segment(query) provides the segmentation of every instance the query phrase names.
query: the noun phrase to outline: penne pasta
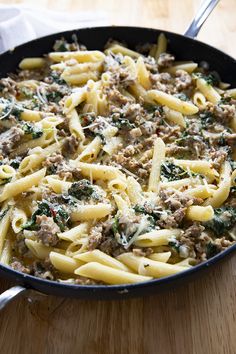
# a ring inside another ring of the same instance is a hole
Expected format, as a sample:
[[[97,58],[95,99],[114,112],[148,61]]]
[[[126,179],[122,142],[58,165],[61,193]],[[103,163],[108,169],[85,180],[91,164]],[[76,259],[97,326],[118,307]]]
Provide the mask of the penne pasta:
[[[169,241],[174,237],[178,237],[181,233],[181,229],[174,229],[166,230],[168,229],[164,229],[162,230],[154,230],[148,233],[138,236],[135,242],[135,245],[142,247],[150,247],[168,245]]]
[[[158,186],[160,178],[161,165],[165,158],[165,145],[161,138],[157,138],[157,139],[154,144],[154,148],[152,162],[152,166],[149,179],[148,187],[148,191],[157,192],[158,190]]]
[[[72,44],[68,39],[59,39],[53,47],[54,51],[38,57],[32,52],[32,57],[20,58],[19,69],[1,79],[0,106],[0,263],[40,278],[84,286],[133,284],[171,276],[195,266],[234,244],[235,215],[234,204],[236,180],[235,159],[236,112],[235,107],[236,89],[218,78],[214,67],[192,61],[176,61],[168,46],[168,34],[160,33],[154,44],[142,43],[135,48],[136,39],[130,37],[133,47],[129,48],[111,38],[103,50],[89,50],[72,35]]]
[[[154,102],[167,106],[169,108],[186,115],[192,115],[197,113],[198,111],[198,107],[191,103],[190,102],[182,101],[178,98],[164,92],[157,90],[151,90],[147,92],[147,97]]]
[[[2,202],[7,199],[14,197],[19,194],[25,191],[26,191],[33,186],[37,185],[42,179],[45,175],[46,171],[46,169],[42,169],[30,175],[10,183],[6,185],[0,195],[0,202]]]
[[[110,204],[99,203],[95,205],[90,205],[78,206],[76,210],[74,210],[71,214],[71,220],[74,221],[85,221],[89,220],[100,219],[110,214],[112,209]]]
[[[121,270],[116,269],[100,264],[96,262],[90,262],[85,265],[82,266],[75,270],[75,274],[82,276],[91,278],[97,280],[103,281],[108,284],[129,284],[141,282],[144,282],[152,279],[152,277],[148,276],[143,276],[135,274]]]

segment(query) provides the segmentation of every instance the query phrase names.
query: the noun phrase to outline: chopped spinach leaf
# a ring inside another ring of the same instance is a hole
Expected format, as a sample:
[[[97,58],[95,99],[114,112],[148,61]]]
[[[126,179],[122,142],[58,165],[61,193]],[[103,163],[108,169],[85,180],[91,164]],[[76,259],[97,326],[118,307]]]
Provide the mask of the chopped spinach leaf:
[[[16,158],[15,159],[10,161],[10,166],[14,168],[15,169],[19,168],[20,162],[21,162],[21,158],[18,157]]]
[[[113,234],[116,235],[118,232],[119,234],[119,217],[117,216],[115,216],[113,220],[112,227]]]
[[[26,98],[30,99],[33,98],[33,91],[26,87],[21,87],[20,89],[20,93]]]
[[[234,207],[228,206],[218,208],[214,209],[214,215],[213,219],[209,221],[204,223],[204,226],[208,229],[212,230],[217,236],[221,235],[228,231],[235,225],[236,221],[236,210]]]
[[[224,96],[226,97],[222,97],[219,103],[219,105],[224,104],[222,105],[229,104],[230,104],[232,100],[232,97],[230,96]]]
[[[151,113],[155,114],[155,112],[160,112],[158,113],[163,114],[163,107],[161,106],[148,104],[144,104],[144,107],[147,113]]]
[[[211,258],[220,252],[219,248],[214,244],[211,242],[209,242],[206,246],[206,255],[207,259]]]
[[[173,240],[169,241],[168,245],[173,248],[176,252],[179,252],[180,244],[178,240]]]
[[[11,116],[12,114],[15,118],[19,119],[21,115],[21,114],[23,111],[24,110],[18,107],[13,107],[12,111],[11,112]]]
[[[207,83],[208,84],[214,86],[218,86],[221,80],[218,73],[214,71],[213,71],[208,74],[207,75],[202,73],[194,73],[193,76],[197,78],[203,78]]]
[[[68,191],[68,194],[74,197],[79,200],[85,200],[93,197],[94,195],[94,188],[93,186],[88,180],[84,179],[83,180],[76,182],[74,182],[71,186]]]
[[[149,215],[147,218],[147,222],[148,220],[149,224],[146,229],[143,230],[143,233],[147,233],[151,231],[155,228],[156,224],[156,219],[155,221],[156,215],[157,214],[152,214],[154,215]]]
[[[59,205],[57,205],[53,207],[53,211],[51,210],[52,215],[54,220],[57,224],[62,232],[63,231],[65,230],[65,225],[69,219],[69,215],[65,209],[61,206]]]
[[[10,178],[6,178],[1,180],[0,185],[1,186],[6,184],[10,182],[12,178],[11,176]]]
[[[0,220],[2,220],[7,213],[9,209],[9,207],[7,207],[7,208],[0,212]]]
[[[162,180],[165,179],[169,181],[173,181],[189,177],[189,173],[180,167],[171,162],[166,161],[166,162],[162,164],[161,169],[161,178]]]
[[[177,93],[173,95],[174,97],[178,98],[183,101],[188,101],[189,99],[186,94],[182,93]]]
[[[63,95],[60,91],[54,91],[50,92],[45,95],[47,99],[49,102],[53,102],[57,103],[62,99]]]
[[[133,209],[136,211],[134,212],[146,214],[148,213],[145,207],[141,205],[135,205]]]
[[[152,229],[155,225],[155,221],[159,219],[161,215],[161,211],[155,208],[153,208],[149,207],[146,203],[143,205],[135,205],[133,208],[136,213],[148,215],[150,219],[149,218],[150,223],[153,225]]]
[[[62,194],[59,198],[60,202],[66,204],[70,206],[73,206],[77,204],[76,200],[71,196],[70,195],[66,195]]]
[[[21,228],[28,230],[38,230],[38,226],[36,223],[37,216],[42,215],[49,216],[47,217],[52,217],[55,223],[60,227],[61,231],[64,231],[66,223],[67,223],[69,219],[69,215],[63,207],[59,205],[52,204],[46,201],[43,201],[38,204],[38,209],[32,214],[31,219]]]
[[[27,223],[21,228],[28,230],[37,230],[36,217],[39,215],[45,215],[49,217],[51,216],[51,214],[50,207],[48,203],[44,201],[45,202],[40,202],[38,205],[38,209],[32,214],[31,219],[27,221]]]
[[[204,111],[202,112],[201,112],[199,116],[201,121],[201,124],[203,128],[208,128],[209,126],[210,125],[214,123],[214,117],[212,113],[208,111]]]
[[[191,137],[193,136],[190,136],[188,131],[186,130],[185,130],[178,139],[175,140],[175,142],[177,145],[181,145],[181,144],[186,142],[186,140],[187,140]]]
[[[55,51],[59,51],[62,52],[70,50],[69,49],[69,45],[67,41],[66,42],[65,38],[61,38],[61,39],[55,41],[55,43],[53,47],[54,52]]]
[[[223,146],[227,145],[227,142],[225,138],[225,134],[223,132],[218,140],[218,144],[219,146]]]
[[[215,86],[219,85],[220,80],[218,76],[219,75],[215,75],[217,74],[213,72],[210,74],[205,76],[204,78],[209,85]]]
[[[18,107],[13,107],[11,106],[12,104],[10,101],[4,108],[2,111],[2,115],[6,115],[4,119],[5,120],[7,120],[11,114],[13,116],[17,119],[19,119],[21,114],[24,111]]]
[[[49,78],[51,78],[53,82],[54,82],[60,85],[66,85],[66,84],[65,80],[63,80],[58,72],[54,71],[53,70],[50,74]]]
[[[26,135],[31,134],[32,138],[32,139],[36,139],[42,136],[43,134],[43,130],[40,128],[34,125],[29,123],[25,123],[22,127],[23,130]]]
[[[128,119],[124,118],[118,118],[117,120],[113,119],[113,125],[119,129],[123,129],[128,128],[126,129],[130,130],[136,127],[134,123],[130,123],[130,121]]]
[[[101,139],[101,141],[104,145],[106,143],[106,139],[102,132],[97,131],[93,133],[96,135],[94,136],[99,136]]]
[[[47,171],[46,174],[48,175],[57,174],[57,166],[53,164],[47,167]]]

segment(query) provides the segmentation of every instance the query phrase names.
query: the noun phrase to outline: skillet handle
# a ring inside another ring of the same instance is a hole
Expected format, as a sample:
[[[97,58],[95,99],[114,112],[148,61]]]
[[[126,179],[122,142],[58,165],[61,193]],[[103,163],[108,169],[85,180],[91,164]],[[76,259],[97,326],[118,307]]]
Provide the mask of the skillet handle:
[[[205,0],[202,4],[194,18],[190,25],[187,29],[184,35],[188,37],[193,38],[197,37],[198,34],[202,26],[206,20],[213,10],[220,0]]]
[[[0,295],[0,311],[11,301],[16,297],[25,292],[29,290],[24,287],[17,285],[12,287],[1,294]]]

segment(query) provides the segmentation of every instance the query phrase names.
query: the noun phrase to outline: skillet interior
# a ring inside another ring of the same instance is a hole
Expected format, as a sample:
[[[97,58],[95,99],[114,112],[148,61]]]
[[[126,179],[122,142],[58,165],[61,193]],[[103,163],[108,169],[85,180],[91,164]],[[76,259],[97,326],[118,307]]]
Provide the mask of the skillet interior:
[[[51,51],[55,40],[63,37],[71,41],[71,34],[77,34],[79,42],[86,45],[88,49],[97,49],[102,50],[108,39],[112,38],[120,41],[124,41],[133,50],[137,44],[150,42],[154,44],[159,33],[164,32],[169,40],[168,51],[176,55],[177,60],[193,60],[199,62],[206,61],[210,64],[210,68],[217,71],[223,79],[223,81],[231,83],[232,87],[236,86],[236,60],[222,52],[210,46],[203,43],[174,33],[152,29],[133,27],[99,27],[97,28],[90,28],[58,33],[29,42],[3,54],[0,57],[0,77],[4,77],[10,72],[14,72],[22,58],[30,56],[40,56]],[[13,280],[22,285],[48,294],[88,299],[109,299],[140,296],[153,293],[165,287],[172,287],[191,276],[198,274],[200,270],[207,269],[211,265],[217,262],[236,249],[236,244],[209,260],[184,272],[166,278],[153,280],[148,282],[130,285],[100,286],[102,285],[92,286],[68,285],[45,280],[17,272],[8,267],[0,266],[0,273],[9,279]]]

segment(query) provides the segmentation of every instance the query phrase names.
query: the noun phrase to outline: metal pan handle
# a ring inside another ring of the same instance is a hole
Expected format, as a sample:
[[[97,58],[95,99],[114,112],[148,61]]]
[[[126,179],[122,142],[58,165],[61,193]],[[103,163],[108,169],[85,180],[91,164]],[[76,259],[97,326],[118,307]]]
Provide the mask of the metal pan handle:
[[[193,38],[197,37],[198,34],[202,26],[206,20],[213,10],[220,0],[205,0],[200,7],[192,22],[191,23],[184,34],[184,35],[188,37]]]
[[[7,290],[1,294],[0,295],[0,311],[11,301],[16,297],[23,293],[27,291],[28,290],[24,287],[17,285]]]

